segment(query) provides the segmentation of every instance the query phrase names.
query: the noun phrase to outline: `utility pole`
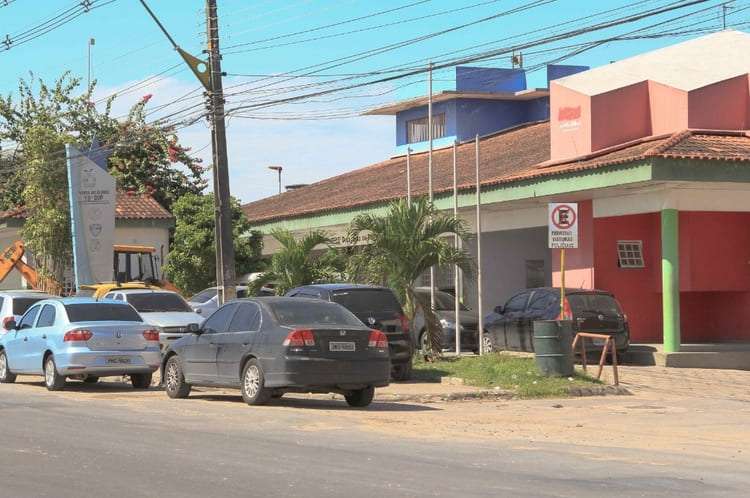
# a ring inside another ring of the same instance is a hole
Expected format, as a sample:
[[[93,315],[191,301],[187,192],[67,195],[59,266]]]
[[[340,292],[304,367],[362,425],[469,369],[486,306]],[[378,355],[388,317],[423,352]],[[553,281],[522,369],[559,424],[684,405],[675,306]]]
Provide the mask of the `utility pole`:
[[[214,196],[216,216],[217,266],[216,272],[220,304],[236,298],[235,277],[235,263],[233,243],[226,135],[220,49],[217,4],[217,0],[206,0],[207,32],[207,50],[209,58],[210,87],[209,94],[213,140]]]
[[[95,44],[95,39],[92,37],[90,37],[88,43],[88,85],[87,89],[91,89],[92,71],[92,48]]]
[[[216,279],[219,290],[218,296],[220,304],[236,298],[234,254],[231,219],[225,120],[224,115],[224,101],[220,60],[217,5],[215,0],[206,0],[207,32],[207,51],[210,60],[205,61],[185,51],[179,46],[144,0],[139,1],[205,89],[209,98],[210,116],[212,127],[214,203],[215,211]]]
[[[428,71],[428,139],[429,143],[428,148],[428,195],[430,204],[433,204],[433,65],[430,60]],[[433,265],[430,269],[430,303],[433,310],[435,309],[435,268]]]
[[[278,190],[279,196],[282,192],[282,173],[283,167],[281,166],[268,166],[268,169],[275,171],[278,173]]]

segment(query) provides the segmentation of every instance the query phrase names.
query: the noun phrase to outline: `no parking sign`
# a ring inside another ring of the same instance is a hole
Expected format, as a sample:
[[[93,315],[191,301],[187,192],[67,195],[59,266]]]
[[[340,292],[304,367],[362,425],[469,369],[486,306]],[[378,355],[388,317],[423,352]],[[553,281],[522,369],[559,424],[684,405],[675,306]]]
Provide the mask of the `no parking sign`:
[[[578,208],[577,203],[550,203],[548,210],[549,214],[548,219],[548,232],[549,248],[554,249],[574,249],[578,248]]]

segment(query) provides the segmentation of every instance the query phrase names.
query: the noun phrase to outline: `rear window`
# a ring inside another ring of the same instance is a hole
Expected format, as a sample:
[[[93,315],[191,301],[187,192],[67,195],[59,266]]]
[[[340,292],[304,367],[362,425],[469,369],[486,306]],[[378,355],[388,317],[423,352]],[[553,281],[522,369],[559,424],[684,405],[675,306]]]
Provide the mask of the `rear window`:
[[[363,323],[351,313],[342,307],[333,303],[310,301],[291,300],[272,303],[271,308],[277,320],[281,325],[292,326],[302,325],[311,326],[337,326],[350,327],[354,326],[361,327]]]
[[[621,315],[622,311],[616,299],[610,295],[602,294],[572,294],[567,297],[574,314],[589,313],[594,313],[606,315]]]
[[[389,311],[396,313],[401,313],[401,307],[398,301],[390,290],[368,289],[356,290],[339,291],[332,293],[332,300],[337,303],[342,305],[354,314],[360,314],[372,312]]]
[[[35,303],[45,298],[42,297],[25,297],[21,298],[13,298],[13,315],[22,315]]]
[[[186,303],[183,298],[178,295],[170,293],[135,293],[126,295],[127,301],[140,312],[191,312],[192,310]]]
[[[72,304],[64,305],[70,322],[105,321],[123,321],[142,322],[141,318],[137,311],[130,306],[126,305],[103,303],[89,303],[85,304]]]

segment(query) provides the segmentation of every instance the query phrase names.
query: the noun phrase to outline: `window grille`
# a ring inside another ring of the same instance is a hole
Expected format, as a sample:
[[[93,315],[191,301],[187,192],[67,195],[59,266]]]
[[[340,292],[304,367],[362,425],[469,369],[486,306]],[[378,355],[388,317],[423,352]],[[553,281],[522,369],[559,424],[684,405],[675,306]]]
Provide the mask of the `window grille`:
[[[620,268],[644,268],[645,266],[642,248],[642,241],[638,240],[626,240],[624,241],[617,241],[618,262]]]

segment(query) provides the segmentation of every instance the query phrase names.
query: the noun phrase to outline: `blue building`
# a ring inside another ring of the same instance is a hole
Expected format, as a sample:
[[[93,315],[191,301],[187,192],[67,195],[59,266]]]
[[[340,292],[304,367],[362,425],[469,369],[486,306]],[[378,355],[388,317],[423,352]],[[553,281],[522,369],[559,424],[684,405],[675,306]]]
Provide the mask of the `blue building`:
[[[456,141],[461,142],[527,123],[549,119],[549,81],[586,70],[588,66],[548,65],[546,73],[547,88],[527,88],[526,72],[523,68],[514,69],[459,66],[455,68],[455,89],[438,92],[433,95],[433,149],[451,146]],[[396,115],[396,148],[394,156],[405,155],[408,147],[413,152],[422,152],[428,149],[428,95],[390,104],[368,111],[366,115]]]

